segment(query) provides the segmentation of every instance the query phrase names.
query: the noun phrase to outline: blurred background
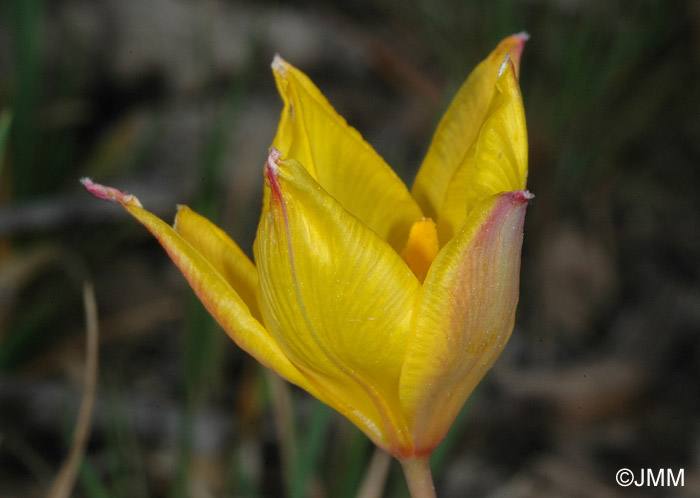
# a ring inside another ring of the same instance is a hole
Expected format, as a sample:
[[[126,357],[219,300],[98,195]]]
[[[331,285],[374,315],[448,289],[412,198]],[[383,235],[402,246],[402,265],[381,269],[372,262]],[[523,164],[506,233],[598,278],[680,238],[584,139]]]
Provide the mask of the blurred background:
[[[119,207],[93,198],[77,182],[83,175],[138,195],[147,208],[170,221],[178,203],[187,204],[222,226],[250,254],[260,208],[262,167],[282,109],[269,66],[276,52],[308,74],[340,111],[411,185],[440,115],[473,67],[505,36],[525,29],[531,36],[523,54],[521,78],[530,142],[529,189],[537,196],[527,213],[519,310],[513,336],[499,361],[471,398],[433,462],[439,497],[698,497],[700,493],[700,2],[689,0],[360,0],[356,1],[112,0],[5,0],[0,9],[0,498],[46,496],[60,466],[67,461],[87,378],[97,382],[92,423],[72,497],[354,497],[374,451],[368,440],[352,425],[296,388],[290,393],[295,453],[290,461],[276,429],[273,405],[282,398],[257,364],[239,350],[211,320],[155,240]],[[614,474],[619,468],[684,470],[684,487],[619,487]],[[92,284],[99,314],[99,377],[86,364],[84,282]],[[407,497],[399,467],[393,463],[383,497]]]

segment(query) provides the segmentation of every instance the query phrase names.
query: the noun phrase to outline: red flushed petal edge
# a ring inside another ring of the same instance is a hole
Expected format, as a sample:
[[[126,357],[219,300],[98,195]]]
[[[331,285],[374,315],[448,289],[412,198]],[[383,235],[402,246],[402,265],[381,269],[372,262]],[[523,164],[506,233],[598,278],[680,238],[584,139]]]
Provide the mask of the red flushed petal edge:
[[[523,31],[514,35],[510,36],[517,39],[517,44],[514,46],[509,54],[514,66],[513,68],[515,72],[516,78],[519,78],[520,65],[522,54],[524,49],[525,43],[529,40],[530,36],[527,32]]]
[[[277,177],[279,173],[279,167],[276,165],[281,156],[279,150],[274,147],[272,147],[269,153],[264,173],[270,185],[273,197],[277,199],[281,199],[281,191]]]

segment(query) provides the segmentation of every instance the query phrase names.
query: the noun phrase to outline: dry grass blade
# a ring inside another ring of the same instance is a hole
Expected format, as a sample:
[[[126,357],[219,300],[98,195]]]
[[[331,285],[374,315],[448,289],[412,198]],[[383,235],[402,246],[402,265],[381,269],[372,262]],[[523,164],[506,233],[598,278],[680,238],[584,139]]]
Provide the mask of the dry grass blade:
[[[86,321],[87,344],[86,353],[86,363],[83,396],[74,432],[71,450],[58,473],[48,493],[46,498],[68,498],[72,491],[87,441],[91,424],[96,392],[98,373],[98,324],[97,307],[92,283],[86,282],[83,289],[83,293]]]
[[[376,448],[369,464],[364,478],[357,495],[357,498],[380,498],[384,490],[392,459],[390,455],[381,449]]]

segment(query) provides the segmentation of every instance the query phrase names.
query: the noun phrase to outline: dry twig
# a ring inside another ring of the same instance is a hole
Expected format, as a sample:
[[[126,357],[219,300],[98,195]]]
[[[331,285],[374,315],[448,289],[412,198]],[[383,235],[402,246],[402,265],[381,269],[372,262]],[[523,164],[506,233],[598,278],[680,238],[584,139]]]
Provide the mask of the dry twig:
[[[73,437],[71,450],[58,473],[48,493],[46,498],[68,498],[72,492],[77,475],[81,459],[84,453],[91,425],[96,392],[98,373],[98,326],[97,307],[92,283],[86,282],[83,289],[86,323],[87,344],[86,353],[86,362],[83,397]]]
[[[385,487],[388,474],[392,460],[390,455],[381,449],[376,448],[369,464],[362,483],[358,492],[357,498],[380,498]]]

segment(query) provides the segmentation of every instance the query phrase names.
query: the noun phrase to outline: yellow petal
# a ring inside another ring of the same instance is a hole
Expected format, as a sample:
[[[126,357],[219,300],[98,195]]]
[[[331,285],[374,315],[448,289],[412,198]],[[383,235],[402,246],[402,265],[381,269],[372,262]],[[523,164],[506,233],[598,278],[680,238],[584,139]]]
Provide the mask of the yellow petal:
[[[512,330],[518,295],[520,258],[525,210],[531,195],[525,191],[501,193],[484,201],[472,211],[457,234],[441,251],[431,267],[424,283],[421,296],[416,308],[413,327],[400,380],[400,397],[409,426],[414,436],[417,454],[429,454],[443,438],[470,393],[491,366],[503,348]]]
[[[205,218],[193,211],[188,206],[178,206],[178,210],[173,228],[197,251],[211,264],[236,292],[248,307],[251,313],[258,321],[262,320],[257,300],[258,275],[254,264],[230,237],[225,232]]]
[[[440,242],[444,245],[461,225],[469,211],[483,200],[497,193],[518,190],[525,188],[527,176],[528,152],[527,134],[522,100],[514,67],[507,56],[502,65],[501,74],[496,81],[495,90],[487,116],[476,141],[465,156],[449,183],[438,218],[438,233]]]
[[[277,55],[272,64],[278,89],[284,102],[284,107],[273,146],[281,152],[282,157],[294,158],[304,165],[317,182],[348,211],[359,219],[397,250],[401,249],[406,241],[411,225],[422,218],[421,211],[404,184],[369,144],[336,112],[309,78]]]
[[[313,393],[315,389],[287,358],[262,325],[251,315],[247,306],[216,269],[194,248],[170,226],[143,208],[136,197],[121,192],[114,188],[102,186],[85,178],[81,180],[89,192],[101,198],[119,203],[153,234],[185,277],[198,297],[209,312],[241,349],[252,355],[259,362],[275,371],[288,380]]]
[[[297,160],[279,160],[278,152],[273,148],[265,171],[266,187],[271,190],[269,208],[261,220],[255,244],[255,257],[260,277],[260,302],[268,329],[285,353],[326,395],[320,398],[348,417],[380,446],[397,455],[413,446],[405,429],[398,398],[398,382],[414,304],[420,286],[414,275],[392,248],[347,211],[314,180]]]
[[[494,92],[494,86],[504,57],[509,53],[517,72],[519,70],[520,56],[528,35],[521,33],[505,38],[492,53],[474,69],[454,98],[438,126],[429,149],[417,175],[411,192],[426,216],[436,219],[450,181],[455,171],[474,142],[482,125]]]

